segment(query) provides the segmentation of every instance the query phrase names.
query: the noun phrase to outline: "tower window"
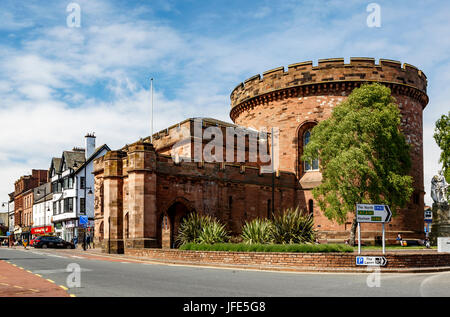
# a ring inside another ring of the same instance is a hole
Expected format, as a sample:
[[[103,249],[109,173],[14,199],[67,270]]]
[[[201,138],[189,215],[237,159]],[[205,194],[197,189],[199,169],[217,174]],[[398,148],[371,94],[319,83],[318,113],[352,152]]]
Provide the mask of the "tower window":
[[[304,163],[304,171],[315,171],[319,170],[319,163],[318,159],[316,159],[314,160],[308,162],[306,160]],[[308,130],[304,133],[303,138],[303,145],[304,147],[309,143],[311,135],[311,130]]]

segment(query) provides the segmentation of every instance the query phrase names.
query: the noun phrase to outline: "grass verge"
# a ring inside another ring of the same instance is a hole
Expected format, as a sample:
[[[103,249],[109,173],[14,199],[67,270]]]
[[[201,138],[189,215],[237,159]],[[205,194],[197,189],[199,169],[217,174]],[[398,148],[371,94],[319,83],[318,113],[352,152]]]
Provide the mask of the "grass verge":
[[[205,251],[219,251],[242,252],[281,252],[314,253],[339,252],[352,252],[354,251],[353,247],[342,244],[248,244],[240,243],[238,244],[232,243],[202,244],[190,243],[186,243],[179,248],[182,250]]]

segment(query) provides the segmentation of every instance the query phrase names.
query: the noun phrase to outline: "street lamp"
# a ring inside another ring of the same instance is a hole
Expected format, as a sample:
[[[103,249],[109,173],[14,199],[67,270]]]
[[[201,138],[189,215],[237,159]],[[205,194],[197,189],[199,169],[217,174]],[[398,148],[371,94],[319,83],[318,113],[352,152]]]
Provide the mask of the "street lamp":
[[[4,208],[6,203],[8,206],[8,212],[7,216],[8,220],[8,233],[9,231],[8,240],[8,247],[10,247],[10,234],[11,236],[10,227],[10,223],[9,219],[10,217],[9,212],[10,214],[9,207],[9,203],[7,202],[3,202],[2,205],[3,209]]]
[[[92,187],[90,187],[84,186],[85,197],[84,198],[84,212],[85,216],[87,213],[86,206],[86,190],[89,189],[88,193],[87,193],[89,196],[93,195]],[[88,224],[86,224],[84,228],[83,243],[83,248],[85,252],[86,250],[86,233]],[[86,172],[86,169],[85,170]]]

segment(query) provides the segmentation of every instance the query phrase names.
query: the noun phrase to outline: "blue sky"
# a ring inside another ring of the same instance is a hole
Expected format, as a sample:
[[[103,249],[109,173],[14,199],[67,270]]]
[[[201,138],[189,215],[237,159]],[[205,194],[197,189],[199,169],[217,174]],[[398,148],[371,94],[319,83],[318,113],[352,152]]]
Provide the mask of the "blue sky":
[[[432,137],[435,121],[449,110],[450,54],[450,2],[438,0],[416,1],[412,0],[384,1],[345,0],[341,1],[229,1],[162,1],[115,1],[97,0],[75,1],[81,7],[81,28],[69,28],[66,23],[68,1],[0,1],[0,140],[3,145],[0,149],[0,201],[7,201],[7,193],[13,191],[13,182],[22,175],[30,173],[32,168],[48,168],[51,157],[60,155],[63,150],[82,145],[86,132],[96,132],[98,143],[106,143],[113,149],[150,134],[150,108],[149,77],[155,77],[155,130],[159,130],[188,117],[207,116],[229,121],[229,94],[238,83],[254,75],[279,66],[321,58],[344,57],[347,61],[354,56],[394,59],[414,65],[423,70],[428,78],[430,102],[424,112],[424,156],[426,203],[432,203],[429,197],[430,179],[437,172],[439,151]],[[381,28],[367,27],[367,5],[373,1],[381,6]]]

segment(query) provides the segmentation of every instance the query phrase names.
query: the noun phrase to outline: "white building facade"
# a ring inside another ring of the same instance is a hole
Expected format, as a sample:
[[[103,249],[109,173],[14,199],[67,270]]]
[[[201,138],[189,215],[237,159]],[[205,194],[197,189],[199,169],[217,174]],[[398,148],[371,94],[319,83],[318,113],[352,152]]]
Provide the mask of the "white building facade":
[[[49,182],[34,189],[34,194],[33,213],[32,211],[33,219],[33,226],[31,229],[32,234],[35,236],[43,234],[50,234],[54,232],[54,228],[52,223],[53,211],[53,201],[52,203],[53,195],[51,189],[51,183]]]
[[[96,149],[95,144],[96,137],[92,134],[88,134],[85,138],[86,142],[86,149],[80,149],[75,148],[71,151],[64,151],[60,159],[54,158],[51,163],[50,172],[52,192],[53,196],[52,203],[53,216],[52,221],[54,224],[56,235],[67,241],[72,241],[73,237],[78,237],[80,232],[79,217],[84,215],[93,220],[94,214],[94,195],[92,194],[94,189],[93,160],[104,155],[110,150],[106,144]]]

